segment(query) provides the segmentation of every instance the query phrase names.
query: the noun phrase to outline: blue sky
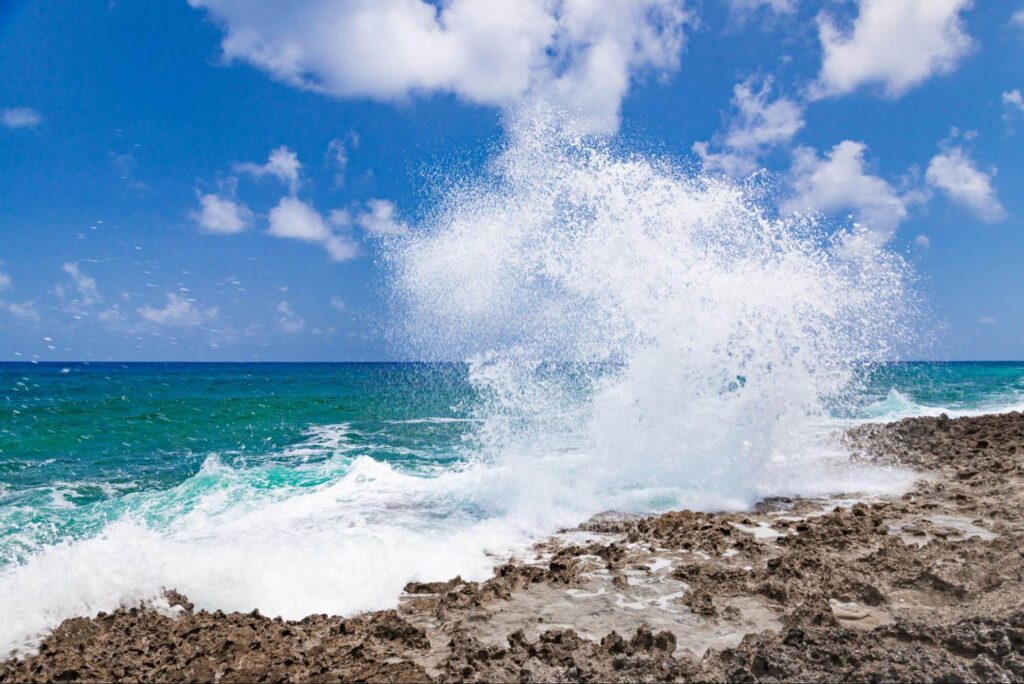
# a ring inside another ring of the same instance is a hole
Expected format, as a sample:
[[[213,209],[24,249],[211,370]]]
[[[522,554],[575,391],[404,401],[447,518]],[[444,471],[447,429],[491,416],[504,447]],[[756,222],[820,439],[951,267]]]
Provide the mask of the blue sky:
[[[435,187],[449,174],[474,174],[503,139],[502,113],[529,96],[571,99],[588,134],[620,135],[624,145],[738,177],[765,167],[779,186],[783,210],[812,210],[865,225],[873,238],[906,255],[920,274],[936,343],[920,355],[968,359],[1024,359],[1024,101],[1024,2],[951,0],[703,0],[647,0],[622,6],[536,0],[491,4],[482,16],[463,0],[430,5],[420,0],[284,4],[213,0],[187,2],[40,2],[0,4],[0,360],[373,360],[401,355],[388,339],[387,299],[377,253],[379,236],[410,229],[430,207]]]

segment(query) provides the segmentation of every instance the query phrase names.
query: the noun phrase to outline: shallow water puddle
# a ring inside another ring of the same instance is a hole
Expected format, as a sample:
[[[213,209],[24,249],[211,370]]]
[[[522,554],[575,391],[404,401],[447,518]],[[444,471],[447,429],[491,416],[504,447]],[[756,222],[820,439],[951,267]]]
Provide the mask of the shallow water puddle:
[[[979,525],[979,520],[961,516],[936,514],[916,520],[902,520],[888,524],[888,533],[898,536],[908,545],[923,547],[936,539],[959,542],[974,538],[978,538],[985,542],[995,540],[999,534]]]
[[[961,532],[965,540],[976,536],[984,541],[991,541],[997,538],[999,534],[976,524],[976,521],[966,517],[947,515],[936,515],[926,518],[934,525],[943,527],[952,528]]]
[[[665,569],[670,569],[672,566],[672,561],[666,558],[655,557],[647,567],[648,572],[655,574]]]
[[[741,532],[748,534],[759,540],[773,540],[787,535],[787,533],[777,530],[764,522],[759,522],[755,525],[746,525],[734,522],[728,523]]]
[[[842,626],[861,629],[871,629],[875,627],[893,622],[892,616],[886,611],[877,607],[863,605],[855,602],[843,602],[830,598],[829,603],[834,615]]]
[[[760,597],[743,596],[725,599],[719,616],[711,618],[693,613],[683,600],[691,589],[687,583],[672,576],[673,567],[693,561],[694,553],[625,545],[631,557],[625,567],[608,568],[605,559],[589,554],[576,557],[582,564],[581,583],[570,587],[540,582],[516,591],[509,600],[482,607],[478,615],[470,618],[482,631],[475,635],[487,644],[505,645],[509,633],[522,628],[528,639],[535,639],[544,631],[555,628],[573,628],[581,637],[597,641],[613,630],[627,637],[643,626],[655,631],[670,630],[677,638],[676,656],[699,657],[710,648],[719,649],[737,645],[746,634],[781,628],[781,610]],[[769,526],[757,526],[755,531],[764,538],[782,536]],[[550,549],[544,549],[533,561],[544,563]]]
[[[689,589],[685,583],[662,576],[651,578],[645,585],[631,586],[627,592],[619,592],[600,585],[611,580],[593,577],[583,588],[565,588],[539,583],[514,593],[511,600],[482,608],[476,634],[485,644],[506,645],[508,634],[522,628],[528,639],[535,639],[543,632],[552,628],[571,627],[583,638],[598,641],[613,630],[627,637],[644,625],[656,632],[666,630],[673,633],[677,640],[676,656],[699,657],[710,648],[721,649],[737,645],[746,634],[781,629],[781,612],[759,597],[736,597],[725,601],[732,618],[709,618],[694,614],[680,602]]]

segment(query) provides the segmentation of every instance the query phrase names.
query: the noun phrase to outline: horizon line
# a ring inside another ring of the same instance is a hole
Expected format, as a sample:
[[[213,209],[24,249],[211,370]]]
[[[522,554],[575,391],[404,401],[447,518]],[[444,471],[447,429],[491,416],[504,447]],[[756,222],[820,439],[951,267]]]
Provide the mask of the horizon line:
[[[468,360],[425,360],[421,359],[385,360],[159,360],[52,360],[0,359],[0,364],[50,365],[73,364],[79,365],[118,364],[180,364],[205,365],[275,364],[307,365],[324,364],[342,365],[347,364],[468,364]],[[962,363],[1024,363],[1024,359],[905,359],[878,362],[884,364]],[[588,361],[546,360],[542,363],[617,363],[610,361]],[[858,365],[872,365],[867,362]]]

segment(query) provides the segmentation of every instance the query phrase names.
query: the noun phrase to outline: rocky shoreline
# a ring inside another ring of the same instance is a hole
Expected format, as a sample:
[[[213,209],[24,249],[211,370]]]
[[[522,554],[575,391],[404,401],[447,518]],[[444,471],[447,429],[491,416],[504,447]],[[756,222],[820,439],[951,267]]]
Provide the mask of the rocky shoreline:
[[[168,591],[166,607],[150,606],[67,620],[45,639],[37,655],[0,664],[0,681],[140,680],[145,681],[580,681],[1020,681],[1024,673],[1024,413],[963,418],[918,418],[858,428],[847,435],[857,458],[916,468],[923,476],[901,499],[856,502],[771,499],[746,514],[669,513],[643,518],[604,516],[538,544],[535,560],[502,564],[488,582],[410,583],[398,609],[345,618],[315,614],[297,622],[251,614],[196,611],[184,596]]]

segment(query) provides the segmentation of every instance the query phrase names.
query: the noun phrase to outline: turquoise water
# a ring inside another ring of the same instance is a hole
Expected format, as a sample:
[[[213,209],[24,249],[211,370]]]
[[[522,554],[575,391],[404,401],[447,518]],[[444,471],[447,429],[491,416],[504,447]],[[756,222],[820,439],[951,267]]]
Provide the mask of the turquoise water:
[[[15,618],[1,637],[15,642],[60,617],[157,594],[164,585],[182,589],[202,605],[232,609],[260,608],[274,615],[349,611],[386,605],[409,578],[486,575],[493,556],[546,529],[537,519],[565,523],[608,504],[602,501],[558,508],[590,466],[571,444],[558,451],[561,470],[488,464],[481,454],[480,395],[463,364],[5,364],[0,368],[0,607]],[[857,392],[832,409],[836,423],[926,414],[998,411],[1024,406],[1024,362],[889,365],[866,375]],[[35,592],[54,593],[41,608]],[[658,492],[648,501],[676,502]],[[548,463],[553,457],[545,453],[534,463]]]
[[[859,419],[892,419],[920,415],[937,415],[943,412],[956,415],[1024,409],[1024,362],[1012,361],[980,362],[913,363],[895,364],[872,369],[846,405],[835,410],[836,415],[847,416]]]
[[[468,417],[474,394],[462,365],[411,364],[165,364],[0,364],[0,488],[0,564],[15,561],[34,546],[94,532],[116,515],[146,492],[166,490],[194,477],[211,455],[226,467],[258,473],[265,487],[319,485],[333,474],[313,467],[341,455],[344,465],[362,454],[411,472],[428,472],[464,458],[463,443],[472,424]],[[37,532],[26,536],[28,526]]]

